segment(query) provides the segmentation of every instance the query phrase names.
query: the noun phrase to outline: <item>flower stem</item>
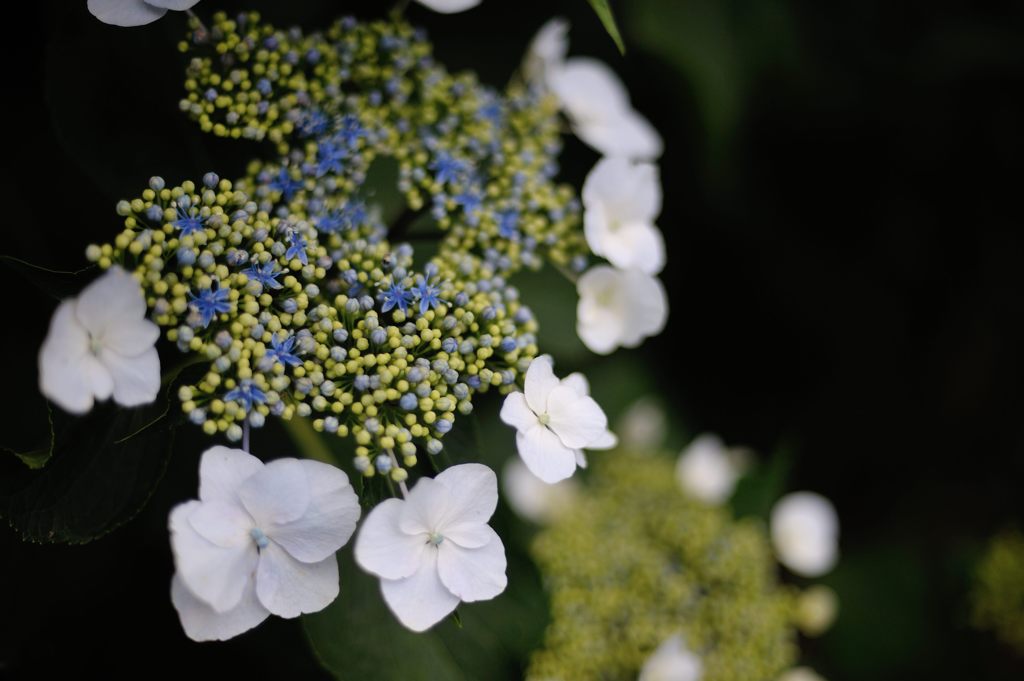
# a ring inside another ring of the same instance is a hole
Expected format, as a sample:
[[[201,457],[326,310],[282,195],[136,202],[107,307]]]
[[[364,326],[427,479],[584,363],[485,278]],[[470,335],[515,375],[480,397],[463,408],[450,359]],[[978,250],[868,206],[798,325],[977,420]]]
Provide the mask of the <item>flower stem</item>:
[[[398,484],[402,494],[403,498],[408,498],[408,488],[406,482],[402,479]],[[387,452],[391,460],[393,468],[397,469],[399,466],[398,462],[393,450],[389,449],[388,448]]]
[[[250,424],[247,418],[243,423],[242,449],[247,453],[251,452],[250,451]]]

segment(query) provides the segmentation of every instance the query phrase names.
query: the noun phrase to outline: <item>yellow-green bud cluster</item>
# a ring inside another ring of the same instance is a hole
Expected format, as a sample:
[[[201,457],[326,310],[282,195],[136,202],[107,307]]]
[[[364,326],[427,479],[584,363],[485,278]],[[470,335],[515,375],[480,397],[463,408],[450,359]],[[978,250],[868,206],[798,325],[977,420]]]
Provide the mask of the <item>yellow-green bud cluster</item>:
[[[551,597],[552,620],[546,633],[544,647],[533,656],[526,678],[570,681],[588,679],[635,680],[644,662],[667,637],[681,633],[688,648],[702,658],[704,681],[743,681],[775,678],[796,661],[795,601],[792,593],[778,584],[775,564],[764,528],[757,521],[734,521],[727,510],[691,500],[678,489],[671,460],[656,456],[632,456],[622,453],[596,464],[585,495],[537,538],[532,549]]]
[[[1019,654],[1024,654],[1024,536],[1018,530],[1004,532],[994,537],[977,567],[974,587],[972,593],[972,622],[975,627],[994,632],[999,639],[1016,650]]]
[[[220,136],[274,141],[282,158],[253,165],[242,187],[256,197],[263,209],[310,210],[309,218],[333,223],[350,195],[360,188],[373,161],[386,156],[399,165],[399,186],[410,210],[427,212],[445,234],[439,257],[460,264],[471,254],[490,271],[505,277],[523,266],[538,268],[546,257],[558,266],[582,268],[588,251],[580,229],[580,207],[571,187],[554,182],[560,145],[558,109],[553,99],[516,84],[502,94],[480,84],[472,74],[451,75],[433,59],[431,47],[422,33],[401,22],[360,23],[343,18],[325,32],[282,31],[264,23],[253,13],[231,18],[218,13],[208,31],[196,32],[181,47],[191,56],[182,106],[206,130]]]

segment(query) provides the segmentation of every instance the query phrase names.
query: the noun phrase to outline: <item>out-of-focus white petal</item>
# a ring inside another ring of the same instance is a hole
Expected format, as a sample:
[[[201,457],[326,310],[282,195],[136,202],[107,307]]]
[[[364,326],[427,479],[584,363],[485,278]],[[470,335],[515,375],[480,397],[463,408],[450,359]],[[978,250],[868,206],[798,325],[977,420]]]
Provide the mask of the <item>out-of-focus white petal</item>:
[[[239,489],[238,495],[247,511],[252,515],[258,527],[263,528],[290,523],[300,518],[308,509],[311,499],[311,487],[306,469],[299,460],[292,458],[273,460],[245,480]]]
[[[139,26],[153,22],[165,15],[166,10],[147,3],[142,0],[88,0],[87,4],[89,12],[102,22],[118,26],[127,27]]]
[[[219,546],[199,535],[189,521],[190,515],[200,507],[203,502],[191,501],[175,507],[171,512],[169,522],[171,534],[171,544],[178,574],[190,592],[220,613],[228,612],[238,605],[247,584],[252,578],[257,558],[256,544],[251,542],[233,547]]]
[[[780,675],[777,681],[825,681],[825,679],[810,668],[805,666],[801,666],[789,670]]]
[[[619,221],[653,222],[661,212],[662,192],[658,167],[650,163],[636,163],[624,157],[607,157],[600,160],[590,172],[585,180],[581,196],[585,208],[603,206],[609,218]]]
[[[666,426],[666,416],[664,410],[656,399],[648,397],[642,397],[634,402],[619,419],[616,429],[620,436],[624,447],[640,450],[647,450],[660,446],[665,438]]]
[[[161,379],[159,356],[155,347],[151,347],[137,356],[124,356],[110,349],[103,349],[99,358],[112,379],[112,394],[115,401],[124,407],[134,407],[154,402],[159,394]]]
[[[154,6],[154,7],[177,11],[183,11],[189,9],[198,4],[199,0],[145,0],[147,4]]]
[[[117,332],[121,326],[132,324],[143,319],[146,311],[145,297],[140,284],[132,275],[119,267],[112,267],[82,290],[77,300],[76,313],[80,324],[86,328],[94,338],[107,345],[106,336]]]
[[[523,462],[518,459],[510,459],[503,469],[502,484],[505,499],[515,512],[527,519],[539,524],[547,522],[566,510],[580,493],[576,481],[570,478],[554,484],[549,484],[542,481],[527,468]],[[576,464],[580,465],[579,457]]]
[[[201,456],[199,471],[199,497],[203,502],[218,500],[238,505],[242,505],[238,493],[243,482],[263,468],[264,464],[257,458],[240,449],[235,449],[217,445],[206,450]]]
[[[339,580],[337,558],[332,554],[320,562],[307,563],[296,560],[284,549],[271,540],[260,552],[255,578],[257,595],[262,605],[275,615],[286,618],[293,618],[305,613],[318,612],[334,601],[339,592]]]
[[[437,564],[440,580],[447,589],[461,600],[467,602],[491,599],[503,592],[507,584],[505,550],[500,538],[489,526],[484,526],[490,535],[489,541],[482,546],[470,550],[451,542],[444,542],[436,548],[438,555]]]
[[[548,397],[551,391],[561,383],[553,371],[553,363],[550,355],[542,355],[533,360],[527,370],[524,382],[524,389],[527,405],[537,414],[541,414],[547,411]]]
[[[134,318],[122,318],[113,320],[104,332],[102,339],[104,347],[126,357],[134,357],[152,350],[160,335],[159,326],[141,316]]]
[[[546,87],[548,74],[562,65],[568,52],[568,38],[569,22],[562,17],[555,17],[546,22],[539,30],[529,46],[523,65],[523,72],[527,81]]]
[[[826,632],[833,625],[839,610],[839,599],[835,591],[826,585],[818,584],[807,588],[798,596],[796,622],[801,632],[808,637],[816,637]]]
[[[583,274],[576,283],[580,298],[577,310],[577,331],[581,339],[594,352],[606,354],[618,347],[636,347],[645,338],[660,333],[666,323],[668,311],[667,300],[663,286],[657,278],[634,270],[618,270],[599,264]]]
[[[596,450],[603,450],[615,448],[618,444],[618,438],[611,430],[605,430],[596,438],[587,445],[585,449]]]
[[[518,431],[516,441],[518,453],[529,470],[544,482],[552,484],[572,476],[576,468],[576,458],[573,449],[566,447],[558,437],[551,430],[539,424],[527,431]]]
[[[94,404],[93,382],[90,369],[83,366],[83,361],[90,353],[90,343],[88,333],[79,323],[75,314],[75,300],[66,300],[59,305],[51,320],[48,333],[40,349],[38,360],[40,389],[44,396],[68,412],[79,414],[89,411]]]
[[[385,601],[402,624],[413,631],[420,632],[427,630],[455,610],[459,602],[459,598],[448,590],[441,581],[438,572],[438,551],[432,547],[423,553],[423,558],[418,569],[413,575],[401,580],[381,579],[381,590]]]
[[[313,563],[325,560],[346,544],[353,533],[360,514],[359,502],[346,474],[335,466],[311,460],[299,460],[300,464],[305,468],[310,485],[310,503],[303,515],[291,522],[282,524],[270,524],[261,528],[265,534],[300,562]]]
[[[415,0],[419,3],[439,13],[458,13],[472,8],[480,4],[481,0]]]
[[[559,100],[567,115],[577,124],[600,121],[615,118],[631,107],[628,92],[619,78],[607,64],[596,59],[585,57],[574,57],[567,60],[560,68],[549,74],[549,86]]]
[[[572,388],[559,385],[549,395],[548,413],[550,418],[549,427],[559,438],[565,446],[571,449],[577,449],[586,447],[602,438],[607,429],[607,418],[598,404],[589,396],[580,397]]]
[[[397,499],[389,499],[382,502],[372,509],[363,522],[355,543],[354,552],[356,561],[364,570],[387,579],[398,579],[410,576],[419,569],[421,558],[427,545],[423,537],[404,533],[399,526],[399,519],[406,503]]]
[[[538,423],[538,417],[528,405],[525,396],[523,392],[516,391],[508,394],[503,403],[500,413],[500,417],[503,422],[519,430],[526,430]]]
[[[575,122],[572,129],[576,136],[593,149],[607,156],[616,156],[645,161],[658,159],[663,152],[663,139],[646,117],[633,110],[626,110],[614,115],[596,120],[586,120]]]
[[[771,539],[777,556],[781,563],[794,572],[805,577],[815,577],[825,574],[833,568],[838,558],[838,545],[839,523],[835,509],[829,500],[818,494],[810,492],[795,492],[787,495],[778,501],[772,510],[770,518]]]
[[[183,628],[187,636],[196,641],[227,640],[255,627],[268,617],[270,613],[259,603],[255,593],[255,585],[250,579],[239,602],[234,608],[220,614],[190,592],[177,574],[172,578],[171,593],[172,603],[177,611]]]
[[[737,482],[743,472],[743,468],[736,457],[716,435],[704,434],[694,439],[683,451],[677,462],[676,471],[677,478],[684,491],[690,495],[708,504],[722,504],[732,496]]]
[[[703,665],[699,657],[687,649],[681,636],[677,634],[666,639],[647,660],[641,670],[638,681],[700,681],[703,673]]]
[[[582,373],[576,372],[561,380],[561,385],[570,389],[581,397],[585,396],[589,396],[589,384],[585,376]]]

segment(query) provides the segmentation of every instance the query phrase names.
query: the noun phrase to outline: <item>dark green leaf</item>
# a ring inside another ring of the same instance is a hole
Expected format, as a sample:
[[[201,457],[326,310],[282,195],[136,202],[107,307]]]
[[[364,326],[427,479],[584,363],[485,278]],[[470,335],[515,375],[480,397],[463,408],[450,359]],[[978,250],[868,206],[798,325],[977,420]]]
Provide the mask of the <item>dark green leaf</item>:
[[[609,4],[608,0],[588,0],[604,26],[622,54],[625,54],[625,46]]]

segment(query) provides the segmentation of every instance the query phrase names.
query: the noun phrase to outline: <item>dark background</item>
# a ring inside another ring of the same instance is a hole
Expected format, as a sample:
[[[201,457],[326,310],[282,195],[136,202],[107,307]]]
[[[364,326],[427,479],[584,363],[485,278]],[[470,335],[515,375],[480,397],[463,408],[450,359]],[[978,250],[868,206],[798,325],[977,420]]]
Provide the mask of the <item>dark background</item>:
[[[814,489],[833,499],[841,515],[843,559],[826,580],[840,592],[842,615],[832,632],[805,646],[807,661],[831,681],[859,679],[1011,679],[1024,677],[1024,661],[987,634],[970,630],[967,592],[973,564],[989,535],[1022,520],[1024,467],[1021,295],[1024,290],[1019,194],[1024,146],[1024,7],[1014,2],[926,2],[766,0],[629,0],[616,6],[629,50],[621,59],[583,0],[485,2],[463,15],[440,16],[414,4],[406,15],[429,29],[439,56],[452,69],[472,68],[494,86],[506,82],[536,28],[555,12],[573,20],[572,53],[596,55],[612,64],[668,143],[661,165],[667,202],[659,223],[668,243],[669,264],[662,276],[673,304],[667,332],[616,361],[577,355],[570,363],[623,379],[641,363],[676,420],[690,430],[710,430],[764,453],[787,451],[789,489]],[[205,138],[177,109],[183,63],[175,48],[186,21],[175,12],[149,28],[119,29],[95,22],[82,1],[54,0],[11,7],[4,42],[5,130],[0,188],[5,253],[58,269],[79,269],[85,244],[109,240],[119,228],[114,202],[137,194],[154,173],[174,182],[214,169],[227,178],[240,174],[254,148]],[[205,442],[186,428],[165,480],[140,517],[108,537],[82,547],[27,545],[0,528],[0,677],[43,679],[66,673],[124,679],[148,674],[320,678],[297,623],[275,619],[225,645],[194,645],[182,635],[167,594],[172,565],[165,526],[167,509],[195,492],[195,463]],[[7,277],[3,358],[8,395],[1,420],[4,444],[19,439],[40,409],[34,360],[54,304]],[[323,27],[336,13],[381,14],[380,2],[309,1],[288,3],[204,0],[196,10],[259,8],[276,23]],[[578,186],[597,156],[570,139],[564,157],[564,176]]]

